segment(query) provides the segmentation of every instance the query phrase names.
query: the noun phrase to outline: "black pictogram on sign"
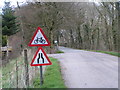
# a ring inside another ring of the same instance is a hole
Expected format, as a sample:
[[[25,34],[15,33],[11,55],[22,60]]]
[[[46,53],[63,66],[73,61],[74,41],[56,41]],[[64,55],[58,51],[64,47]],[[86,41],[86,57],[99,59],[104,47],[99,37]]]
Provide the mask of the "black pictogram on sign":
[[[38,36],[34,41],[35,44],[42,43],[44,44],[46,41],[41,37],[39,38]]]
[[[44,54],[40,53],[38,55],[37,63],[39,64],[40,59],[42,59],[42,63],[44,63],[44,60],[43,55]]]

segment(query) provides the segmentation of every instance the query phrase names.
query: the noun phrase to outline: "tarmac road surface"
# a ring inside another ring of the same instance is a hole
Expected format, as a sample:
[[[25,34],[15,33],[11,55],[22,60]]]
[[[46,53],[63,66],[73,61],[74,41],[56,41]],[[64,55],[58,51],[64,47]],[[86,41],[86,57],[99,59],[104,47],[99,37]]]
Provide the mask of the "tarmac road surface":
[[[92,52],[88,51],[74,49],[63,47],[59,47],[60,50],[65,52],[61,54],[50,54],[48,55],[58,59],[60,62],[61,69],[64,81],[65,81],[65,85],[69,88],[118,88],[118,57],[106,54],[96,52]]]

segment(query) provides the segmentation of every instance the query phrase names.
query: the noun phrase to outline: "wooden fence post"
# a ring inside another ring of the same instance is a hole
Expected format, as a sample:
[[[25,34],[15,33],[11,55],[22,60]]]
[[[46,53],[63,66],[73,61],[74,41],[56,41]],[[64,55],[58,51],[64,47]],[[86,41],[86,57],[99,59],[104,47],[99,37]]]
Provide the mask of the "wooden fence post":
[[[16,62],[16,88],[18,88],[18,68],[17,59]]]
[[[29,87],[29,75],[28,62],[27,49],[24,49],[24,57],[25,69],[25,78],[26,76],[25,81],[26,87]]]

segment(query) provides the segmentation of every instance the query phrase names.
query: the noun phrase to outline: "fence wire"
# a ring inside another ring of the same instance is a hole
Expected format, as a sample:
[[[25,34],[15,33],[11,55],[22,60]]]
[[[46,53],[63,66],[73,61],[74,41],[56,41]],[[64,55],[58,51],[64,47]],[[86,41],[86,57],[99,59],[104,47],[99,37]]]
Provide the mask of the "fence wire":
[[[21,55],[17,58],[12,60],[8,60],[10,61],[4,66],[2,66],[2,71],[1,69],[2,76],[1,74],[2,78],[2,83],[1,81],[2,85],[1,83],[2,88],[27,88],[25,81],[26,80],[25,69],[24,58],[23,54]],[[31,67],[30,64],[34,54],[32,53],[35,53],[31,51],[33,50],[28,50],[28,58],[29,66],[28,64],[29,83],[29,87],[33,88],[34,87],[32,83],[33,83],[33,79],[38,72],[39,74],[39,69],[35,67]]]

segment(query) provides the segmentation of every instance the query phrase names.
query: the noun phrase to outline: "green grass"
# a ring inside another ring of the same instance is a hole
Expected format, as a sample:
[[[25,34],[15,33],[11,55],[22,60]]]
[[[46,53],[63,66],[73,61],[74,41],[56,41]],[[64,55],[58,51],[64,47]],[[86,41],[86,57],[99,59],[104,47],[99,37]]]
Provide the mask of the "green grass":
[[[10,75],[14,76],[15,77],[16,76],[15,67],[16,66],[16,60],[17,60],[17,62],[20,67],[21,63],[23,63],[23,61],[20,59],[20,57],[18,58],[11,60],[5,66],[2,66],[2,71],[0,73],[2,73],[2,86],[3,88],[11,88],[11,87],[14,87],[14,85],[12,85],[13,84],[13,82],[15,82],[16,79],[14,79],[14,81],[11,81],[11,84],[9,80],[11,76]],[[22,74],[20,73],[21,70],[19,70],[19,72],[20,74],[19,75]],[[10,73],[9,72],[10,72]],[[12,73],[11,72],[12,72]],[[11,74],[10,74],[11,73]]]
[[[86,51],[91,51],[103,53],[112,55],[120,57],[120,53],[116,52],[106,51],[94,50],[88,50]]]
[[[11,87],[9,81],[9,73],[14,67],[15,60],[13,60],[8,63],[3,67],[2,68],[2,87],[5,88],[10,88]]]
[[[98,52],[104,53],[108,54],[120,57],[120,53],[107,51],[95,51]]]
[[[52,65],[47,66],[44,74],[44,83],[41,87],[40,84],[40,80],[39,76],[40,78],[39,74],[38,77],[33,80],[34,89],[35,88],[66,88],[65,84],[64,86],[64,81],[63,81],[60,69],[59,62],[56,60],[58,59],[50,58],[51,62],[52,60]]]
[[[9,74],[10,70],[12,70],[13,67],[14,69],[15,60],[13,60],[11,61],[5,65],[2,69],[2,81],[4,81],[8,79],[9,78]]]
[[[56,53],[65,53],[62,51],[56,51]]]

